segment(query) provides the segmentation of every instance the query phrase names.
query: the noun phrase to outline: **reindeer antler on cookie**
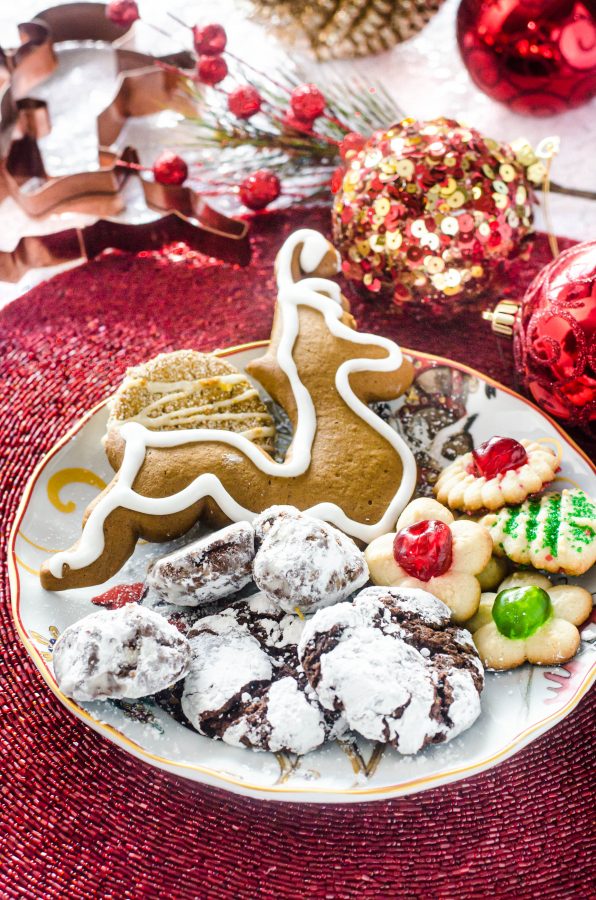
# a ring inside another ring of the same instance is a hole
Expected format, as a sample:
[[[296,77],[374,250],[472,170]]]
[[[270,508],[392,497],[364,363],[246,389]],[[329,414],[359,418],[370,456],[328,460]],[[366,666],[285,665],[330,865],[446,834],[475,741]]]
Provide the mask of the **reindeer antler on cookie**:
[[[328,521],[365,543],[392,528],[415,488],[416,470],[413,455],[398,434],[366,405],[372,401],[395,399],[412,383],[412,367],[392,340],[356,331],[347,302],[329,276],[338,272],[338,256],[332,245],[314,230],[295,231],[281,248],[277,262],[278,297],[269,349],[263,357],[246,368],[287,412],[293,425],[293,439],[283,462],[278,462],[243,434],[211,428],[152,431],[135,421],[108,430],[106,452],[118,475],[88,508],[81,538],[72,549],[55,554],[42,568],[42,585],[57,590],[98,584],[113,576],[132,553],[139,537],[160,542],[183,534],[201,517],[216,522],[252,520],[256,514],[272,505],[290,504]]]

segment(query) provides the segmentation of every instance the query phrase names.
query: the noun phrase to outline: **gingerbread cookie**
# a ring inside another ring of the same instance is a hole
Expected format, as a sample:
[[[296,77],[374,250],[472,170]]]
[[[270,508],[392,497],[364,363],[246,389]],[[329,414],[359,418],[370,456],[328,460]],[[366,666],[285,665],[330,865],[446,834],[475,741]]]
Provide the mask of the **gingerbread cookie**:
[[[181,702],[183,714],[200,733],[236,746],[244,746],[259,750],[282,751],[304,754],[322,744],[328,736],[338,733],[343,727],[336,714],[324,712],[299,665],[296,648],[304,623],[298,616],[284,614],[261,593],[247,600],[235,603],[217,615],[201,619],[188,635],[193,657],[185,683]]]
[[[291,504],[331,523],[364,543],[389,530],[412,494],[416,480],[415,460],[400,435],[369,408],[369,402],[396,399],[412,382],[412,367],[392,340],[358,332],[337,285],[325,277],[337,272],[337,253],[320,234],[306,229],[293,234],[283,246],[277,259],[278,297],[269,350],[246,369],[288,414],[293,426],[293,439],[283,462],[277,462],[241,434],[206,427],[156,432],[133,420],[109,429],[105,450],[118,475],[88,509],[81,539],[73,548],[55,555],[42,566],[42,585],[58,590],[100,583],[115,574],[134,550],[138,537],[157,542],[181,535],[202,517],[221,525],[228,521],[250,521],[261,511],[275,504]]]
[[[226,360],[211,354],[185,349],[159,355],[145,363],[128,369],[125,379],[112,400],[107,428],[109,432],[129,422],[136,422],[151,430],[165,431],[195,429],[218,429],[238,433],[270,453],[275,449],[275,425],[258,392],[245,376]]]
[[[155,562],[147,575],[147,585],[167,602],[184,606],[200,606],[212,603],[235,594],[252,580],[252,565],[255,553],[253,528],[249,523],[235,523],[179,549]]]
[[[524,440],[519,441],[504,437],[493,437],[473,450],[459,457],[441,472],[434,489],[438,500],[454,510],[461,510],[472,513],[482,509],[496,510],[507,504],[521,503],[530,495],[539,491],[554,478],[561,459],[547,446],[534,441]]]
[[[184,677],[190,665],[190,646],[186,638],[161,616],[134,603],[129,603],[116,610],[105,610],[90,614],[67,628],[56,642],[53,653],[53,664],[56,680],[63,693],[79,701],[89,701],[110,698],[139,698],[161,690]]]
[[[503,581],[496,592],[482,594],[478,612],[466,625],[473,634],[474,641],[484,665],[490,669],[503,670],[515,668],[527,661],[534,664],[557,665],[568,661],[574,656],[580,646],[580,634],[577,627],[587,620],[592,611],[592,595],[582,587],[567,584],[555,586],[544,576],[535,572],[518,572]]]
[[[280,514],[275,517],[275,507],[255,519],[255,529],[264,536],[254,560],[253,571],[255,583],[271,601],[287,612],[297,611],[310,612],[345,599],[368,582],[368,568],[362,553],[351,539],[334,527],[289,507],[279,507]]]
[[[375,587],[363,590],[352,603],[343,603],[318,611],[306,624],[299,643],[298,654],[310,683],[325,709],[342,711],[349,726],[367,738],[392,744],[400,753],[413,754],[429,744],[448,741],[469,727],[480,713],[480,695],[483,685],[483,669],[468,631],[449,625],[450,611],[446,605],[426,591],[406,588]]]
[[[529,499],[519,506],[507,507],[484,516],[479,521],[488,529],[494,544],[494,553],[521,565],[528,565],[551,572],[562,572],[569,575],[578,576],[588,571],[596,561],[596,505],[581,489],[565,490],[560,493],[547,493],[537,499]]]
[[[456,521],[448,509],[430,498],[420,498],[410,502],[397,521],[397,532],[383,535],[372,542],[364,552],[372,581],[377,585],[396,586],[407,588],[421,588],[435,595],[449,607],[455,622],[465,622],[477,610],[481,591],[477,575],[482,572],[491,557],[492,542],[487,531],[483,526],[471,521]]]

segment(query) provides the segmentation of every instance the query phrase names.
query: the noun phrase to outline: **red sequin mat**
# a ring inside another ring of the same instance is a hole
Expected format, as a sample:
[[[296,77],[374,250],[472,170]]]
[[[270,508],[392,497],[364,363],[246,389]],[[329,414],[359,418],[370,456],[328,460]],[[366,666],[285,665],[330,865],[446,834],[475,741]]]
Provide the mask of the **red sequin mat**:
[[[407,798],[352,806],[298,806],[247,799],[180,780],[137,762],[70,716],[47,689],[17,638],[10,616],[5,543],[24,485],[35,464],[76,419],[117,386],[127,366],[182,345],[206,350],[268,337],[275,294],[272,266],[276,249],[290,230],[306,224],[325,229],[328,213],[314,211],[257,216],[253,229],[254,258],[248,270],[225,266],[173,247],[159,254],[111,254],[41,284],[0,313],[0,376],[4,401],[0,413],[0,493],[2,505],[1,706],[0,897],[5,898],[255,898],[478,898],[483,897],[562,898],[594,896],[590,859],[594,803],[592,740],[596,705],[594,692],[561,724],[508,761],[473,778]],[[396,338],[404,345],[463,361],[510,385],[514,382],[511,347],[491,336],[489,325],[474,312],[447,325],[397,316],[386,304],[352,297],[360,327]],[[520,292],[550,256],[545,238],[539,236],[532,261],[516,264],[510,280]]]

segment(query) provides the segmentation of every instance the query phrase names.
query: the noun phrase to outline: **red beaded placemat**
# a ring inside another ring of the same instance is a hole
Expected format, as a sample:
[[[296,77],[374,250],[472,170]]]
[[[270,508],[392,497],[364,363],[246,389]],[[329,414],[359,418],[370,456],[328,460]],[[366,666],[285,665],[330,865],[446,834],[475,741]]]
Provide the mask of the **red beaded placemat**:
[[[4,389],[0,420],[0,492],[3,514],[1,570],[1,705],[0,898],[103,898],[336,898],[350,897],[451,898],[565,898],[594,896],[592,859],[594,792],[592,741],[595,708],[594,692],[561,724],[507,762],[474,778],[412,797],[353,806],[299,806],[248,799],[183,781],[137,762],[70,716],[48,690],[18,640],[10,617],[5,543],[24,485],[35,464],[76,419],[118,384],[126,367],[159,352],[186,345],[204,350],[268,337],[275,292],[272,267],[275,252],[290,229],[307,224],[324,229],[328,214],[313,211],[257,217],[253,229],[254,258],[248,270],[225,266],[175,247],[162,254],[108,255],[40,285],[0,313],[0,380]],[[388,306],[352,297],[360,327],[397,338],[402,344],[465,362],[508,384],[512,383],[511,348],[491,336],[489,326],[475,313],[446,324],[398,318]],[[518,264],[511,278],[521,291],[549,256],[546,240],[540,236],[531,262]]]

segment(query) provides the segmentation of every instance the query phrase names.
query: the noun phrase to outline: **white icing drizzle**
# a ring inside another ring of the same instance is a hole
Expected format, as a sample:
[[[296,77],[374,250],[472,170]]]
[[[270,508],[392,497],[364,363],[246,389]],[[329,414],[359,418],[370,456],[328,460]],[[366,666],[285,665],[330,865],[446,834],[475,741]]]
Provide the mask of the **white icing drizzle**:
[[[292,353],[299,330],[298,306],[304,305],[320,311],[331,334],[354,343],[382,348],[388,353],[381,359],[359,358],[347,360],[339,366],[335,378],[337,390],[348,407],[391,445],[402,459],[403,471],[401,483],[381,519],[372,525],[351,520],[337,504],[321,502],[307,510],[309,514],[329,522],[356,538],[367,542],[392,529],[398,516],[408,501],[415,487],[416,471],[414,457],[402,438],[355,395],[349,383],[350,375],[359,372],[389,372],[399,368],[404,360],[399,346],[387,338],[355,331],[340,321],[343,312],[339,287],[332,281],[321,278],[309,278],[293,283],[291,264],[295,249],[302,244],[300,263],[303,271],[314,271],[331,248],[323,235],[308,229],[302,229],[293,233],[281,248],[278,259],[278,305],[282,318],[282,333],[277,354],[277,363],[289,379],[297,407],[297,422],[290,452],[282,463],[275,462],[242,434],[203,428],[174,431],[150,431],[137,422],[125,422],[119,432],[127,444],[116,483],[91,512],[76,548],[56,554],[49,560],[49,569],[56,578],[61,578],[64,564],[75,570],[90,565],[100,557],[105,545],[103,527],[107,516],[119,507],[150,515],[167,515],[180,512],[204,497],[212,497],[225,515],[233,521],[252,521],[258,512],[243,508],[229,493],[214,473],[203,473],[183,490],[167,497],[151,498],[138,494],[132,487],[144,460],[147,447],[164,448],[197,442],[217,440],[240,451],[264,474],[276,477],[292,478],[303,474],[310,467],[312,447],[317,425],[315,408],[309,392],[300,379]]]

